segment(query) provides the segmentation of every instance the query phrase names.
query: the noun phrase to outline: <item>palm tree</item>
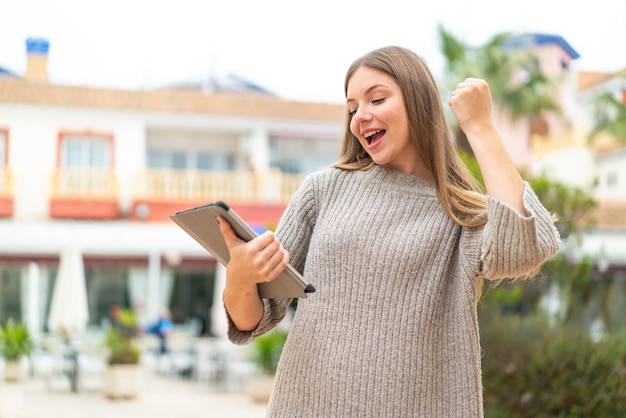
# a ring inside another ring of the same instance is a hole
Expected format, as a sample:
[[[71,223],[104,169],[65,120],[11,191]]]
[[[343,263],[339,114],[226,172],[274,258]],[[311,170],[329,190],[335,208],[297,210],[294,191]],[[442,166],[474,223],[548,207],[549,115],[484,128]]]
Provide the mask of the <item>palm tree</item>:
[[[507,111],[512,121],[528,120],[531,128],[530,133],[546,134],[546,124],[542,117],[545,111],[560,113],[561,109],[550,93],[555,81],[542,74],[533,55],[519,51],[512,53],[506,44],[514,37],[508,33],[497,34],[483,46],[476,48],[470,47],[456,38],[441,25],[438,29],[443,54],[446,61],[446,72],[443,89],[451,90],[457,82],[471,76],[485,79],[489,84],[494,102]],[[465,140],[461,131],[457,129],[457,136],[463,149],[472,152],[464,144]]]
[[[611,92],[605,92],[594,97],[594,117],[595,123],[590,133],[589,137],[590,141],[602,132],[608,133],[616,139],[621,145],[626,145],[626,103],[617,95]]]

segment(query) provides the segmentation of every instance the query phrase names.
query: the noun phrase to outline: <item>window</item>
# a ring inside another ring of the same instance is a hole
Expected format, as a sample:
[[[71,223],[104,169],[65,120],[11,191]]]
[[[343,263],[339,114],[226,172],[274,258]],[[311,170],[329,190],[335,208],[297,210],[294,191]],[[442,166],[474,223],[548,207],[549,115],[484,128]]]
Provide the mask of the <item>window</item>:
[[[110,319],[110,311],[112,306],[119,306],[123,308],[127,308],[131,307],[131,302],[128,283],[128,269],[120,267],[85,267],[85,278],[89,310],[89,323],[95,325],[100,324],[104,321]]]
[[[301,165],[301,161],[294,159],[289,159],[285,158],[280,160],[276,159],[272,159],[271,166],[277,168],[284,173],[294,174],[298,174],[302,172]]]
[[[227,155],[223,154],[219,154],[203,153],[202,152],[197,154],[196,163],[196,168],[199,170],[229,170],[233,168],[234,164],[233,158]]]
[[[10,318],[12,318],[16,321],[20,321],[24,319],[22,317],[21,302],[22,295],[21,288],[21,273],[19,268],[9,267],[3,266],[0,270],[0,322],[3,323]]]
[[[186,169],[209,170],[228,170],[233,168],[234,164],[234,160],[231,155],[223,154],[217,154],[205,152],[196,152],[193,150],[188,151],[161,149],[150,149],[148,152],[148,159],[147,163],[149,168],[170,169],[182,170]]]
[[[188,159],[185,152],[176,150],[166,150],[152,149],[148,151],[148,159],[147,163],[149,168],[176,169],[184,169],[188,168]]]
[[[618,176],[616,171],[609,171],[606,175],[606,184],[607,188],[613,188],[617,186],[618,182]]]
[[[338,153],[338,143],[328,140],[315,140],[304,138],[278,137],[272,137],[270,140],[270,166],[278,168],[284,173],[301,174],[307,174],[322,168],[331,164],[336,160]]]
[[[60,167],[67,168],[108,168],[112,167],[112,137],[103,135],[91,135],[61,134],[60,138],[61,142],[60,155]]]
[[[171,298],[168,307],[172,314],[175,323],[183,323],[192,319],[201,326],[198,331],[202,334],[209,331],[212,327],[210,313],[213,304],[214,290],[214,273],[203,271],[177,271],[174,276],[174,280]]]

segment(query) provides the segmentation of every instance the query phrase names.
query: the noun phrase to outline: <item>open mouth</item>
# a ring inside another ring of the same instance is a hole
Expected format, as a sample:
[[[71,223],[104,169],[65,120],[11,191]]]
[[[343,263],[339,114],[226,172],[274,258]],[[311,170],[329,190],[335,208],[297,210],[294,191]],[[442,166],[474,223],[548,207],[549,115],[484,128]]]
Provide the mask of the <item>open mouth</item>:
[[[371,144],[380,138],[384,135],[386,131],[384,130],[376,130],[378,131],[373,131],[366,133],[364,137],[368,143],[369,144]]]

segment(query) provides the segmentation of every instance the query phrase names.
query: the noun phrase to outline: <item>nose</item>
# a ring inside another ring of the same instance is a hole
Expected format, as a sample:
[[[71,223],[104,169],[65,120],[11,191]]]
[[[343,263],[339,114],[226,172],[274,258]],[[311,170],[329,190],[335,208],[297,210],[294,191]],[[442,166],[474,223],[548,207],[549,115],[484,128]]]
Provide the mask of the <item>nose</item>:
[[[370,112],[368,112],[366,108],[362,106],[360,106],[357,110],[353,116],[352,120],[359,123],[364,121],[368,121],[371,120],[372,116]]]

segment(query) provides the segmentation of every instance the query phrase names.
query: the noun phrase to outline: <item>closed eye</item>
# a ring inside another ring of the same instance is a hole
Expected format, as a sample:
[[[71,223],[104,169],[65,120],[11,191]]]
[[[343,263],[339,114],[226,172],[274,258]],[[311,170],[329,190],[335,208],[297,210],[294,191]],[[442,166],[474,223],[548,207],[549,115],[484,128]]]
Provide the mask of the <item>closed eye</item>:
[[[386,98],[379,98],[371,101],[371,103],[375,105],[380,104],[384,102]],[[355,115],[358,109],[358,108],[351,111],[349,109],[348,114],[348,116],[351,118]]]

